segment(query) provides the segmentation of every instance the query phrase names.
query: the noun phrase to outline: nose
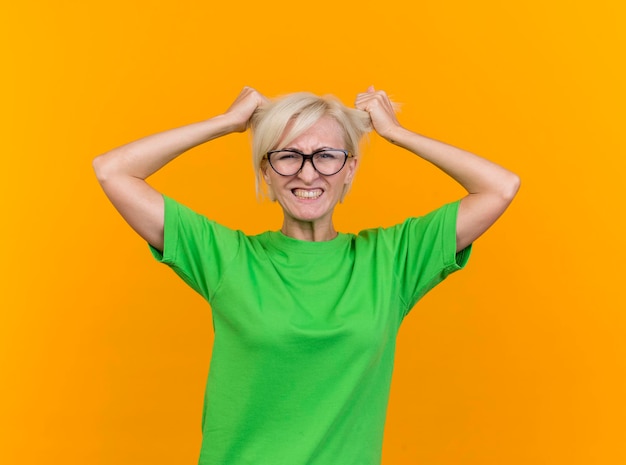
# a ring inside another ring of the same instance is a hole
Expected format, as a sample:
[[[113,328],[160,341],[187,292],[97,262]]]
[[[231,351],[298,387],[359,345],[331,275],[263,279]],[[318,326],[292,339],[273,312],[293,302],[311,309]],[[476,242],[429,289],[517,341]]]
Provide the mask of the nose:
[[[304,161],[304,164],[298,174],[299,178],[306,182],[312,181],[317,178],[319,174],[316,170],[313,165],[312,159],[310,158]]]

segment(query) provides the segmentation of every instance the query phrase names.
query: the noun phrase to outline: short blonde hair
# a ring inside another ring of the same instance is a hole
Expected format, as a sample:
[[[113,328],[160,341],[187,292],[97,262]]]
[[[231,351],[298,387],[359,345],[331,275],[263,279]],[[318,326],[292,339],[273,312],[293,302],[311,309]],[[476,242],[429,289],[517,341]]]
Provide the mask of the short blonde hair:
[[[370,117],[367,112],[347,107],[333,95],[327,95],[322,97],[306,92],[301,92],[287,95],[274,100],[256,110],[251,119],[250,125],[252,132],[252,155],[254,168],[256,175],[256,187],[257,195],[261,195],[262,174],[266,161],[265,157],[268,152],[278,148],[277,144],[282,140],[285,146],[310,128],[322,118],[328,116],[335,120],[343,131],[345,147],[353,156],[358,157],[360,153],[359,146],[362,137],[372,129]],[[275,200],[270,187],[267,192],[270,199]],[[347,185],[342,197],[350,190]],[[287,134],[285,131],[290,122],[292,123]]]

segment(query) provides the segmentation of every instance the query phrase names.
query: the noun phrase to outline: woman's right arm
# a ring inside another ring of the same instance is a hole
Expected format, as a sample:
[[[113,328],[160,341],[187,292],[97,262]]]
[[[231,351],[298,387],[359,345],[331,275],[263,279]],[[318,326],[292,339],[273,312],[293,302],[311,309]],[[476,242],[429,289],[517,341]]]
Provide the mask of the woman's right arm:
[[[250,118],[256,109],[267,101],[264,97],[254,89],[245,87],[230,108],[223,114],[210,119],[146,137],[112,150],[95,158],[93,164],[98,180],[110,201],[126,221],[141,237],[158,250],[162,251],[164,243],[164,204],[162,195],[146,182],[146,178],[186,151],[201,144],[233,132],[242,132],[246,130]]]

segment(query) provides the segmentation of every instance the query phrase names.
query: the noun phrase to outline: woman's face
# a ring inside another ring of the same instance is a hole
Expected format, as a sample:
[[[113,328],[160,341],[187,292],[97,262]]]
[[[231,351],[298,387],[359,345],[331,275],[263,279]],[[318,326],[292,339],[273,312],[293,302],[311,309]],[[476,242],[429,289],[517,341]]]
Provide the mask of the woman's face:
[[[356,168],[356,159],[349,157],[342,170],[332,176],[325,176],[316,171],[309,160],[305,162],[303,168],[293,176],[282,176],[277,173],[267,163],[264,169],[264,178],[266,182],[272,189],[276,199],[283,209],[286,224],[291,223],[311,223],[322,226],[331,226],[333,210],[341,198],[345,186],[351,182]],[[304,153],[312,153],[320,149],[326,148],[345,149],[344,134],[339,124],[332,117],[323,117],[314,125],[295,139],[286,147],[279,142],[278,149],[294,149]]]

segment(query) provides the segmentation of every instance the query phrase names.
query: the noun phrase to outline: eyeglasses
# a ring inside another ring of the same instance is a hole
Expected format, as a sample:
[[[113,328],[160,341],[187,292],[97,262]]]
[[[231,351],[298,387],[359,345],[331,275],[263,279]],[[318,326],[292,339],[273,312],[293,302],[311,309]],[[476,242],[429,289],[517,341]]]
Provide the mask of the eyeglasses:
[[[302,170],[306,161],[310,160],[313,167],[320,175],[329,176],[336,174],[343,169],[348,158],[354,156],[347,151],[340,149],[320,149],[310,154],[306,154],[294,149],[284,149],[269,151],[266,155],[270,165],[275,172],[282,176],[293,176]]]

